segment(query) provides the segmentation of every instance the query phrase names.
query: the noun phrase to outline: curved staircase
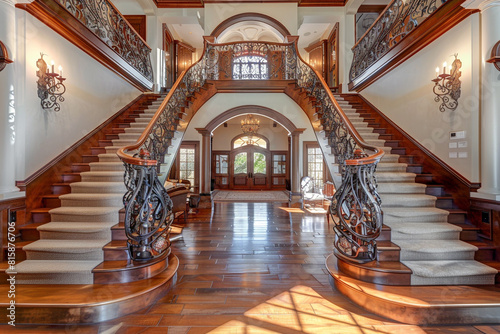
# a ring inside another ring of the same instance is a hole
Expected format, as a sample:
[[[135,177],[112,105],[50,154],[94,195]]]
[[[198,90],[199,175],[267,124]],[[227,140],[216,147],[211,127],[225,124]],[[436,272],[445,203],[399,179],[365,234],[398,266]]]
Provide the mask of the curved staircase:
[[[61,206],[47,211],[50,221],[36,227],[41,238],[24,246],[23,250],[26,255],[26,261],[20,262],[16,266],[18,284],[94,284],[94,268],[107,259],[105,255],[107,246],[112,240],[112,227],[120,222],[119,213],[123,206],[122,198],[126,190],[123,180],[124,170],[123,164],[116,155],[118,148],[135,142],[145,128],[156,111],[161,101],[151,103],[150,107],[132,119],[128,127],[114,139],[102,141],[102,151],[93,158],[88,157],[88,171],[80,172],[80,182],[69,183],[70,193],[59,195]]]

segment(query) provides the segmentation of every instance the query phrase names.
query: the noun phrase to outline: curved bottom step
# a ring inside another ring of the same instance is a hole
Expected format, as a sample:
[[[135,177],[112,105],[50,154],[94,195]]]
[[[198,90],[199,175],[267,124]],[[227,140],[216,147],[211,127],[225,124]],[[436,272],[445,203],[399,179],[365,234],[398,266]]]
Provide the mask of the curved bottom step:
[[[332,253],[326,260],[326,266],[332,278],[336,289],[359,306],[375,314],[403,323],[415,325],[432,325],[475,324],[498,323],[500,316],[500,287],[491,285],[486,286],[386,286],[365,282],[351,278],[338,271],[336,258]]]
[[[177,270],[180,262],[175,255],[171,254],[168,259],[169,267],[163,272],[149,279],[122,284],[57,285],[16,285],[15,312],[16,324],[90,324],[109,320],[136,312],[146,307],[166,293],[177,280]],[[8,284],[0,285],[0,317],[7,319],[9,302],[8,293],[10,287]]]

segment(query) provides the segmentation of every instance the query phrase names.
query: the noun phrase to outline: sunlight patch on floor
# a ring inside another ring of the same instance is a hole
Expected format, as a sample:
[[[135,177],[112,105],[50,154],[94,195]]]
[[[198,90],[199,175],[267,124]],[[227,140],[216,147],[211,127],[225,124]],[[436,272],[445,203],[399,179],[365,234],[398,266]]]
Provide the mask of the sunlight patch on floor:
[[[389,333],[385,323],[379,320],[351,312],[340,306],[324,298],[309,286],[298,285],[288,290],[245,312],[246,321],[232,320],[209,333],[242,333],[246,334],[253,333],[311,333],[315,334],[324,333],[330,333],[340,334],[344,333],[355,334]],[[406,333],[422,334],[426,332],[417,326],[404,325]]]

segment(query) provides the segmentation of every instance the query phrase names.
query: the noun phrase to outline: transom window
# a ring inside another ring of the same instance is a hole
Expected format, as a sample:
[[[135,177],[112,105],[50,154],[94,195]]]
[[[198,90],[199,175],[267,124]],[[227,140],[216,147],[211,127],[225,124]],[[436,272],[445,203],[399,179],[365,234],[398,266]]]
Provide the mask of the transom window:
[[[268,65],[267,61],[264,57],[260,56],[252,55],[254,56],[244,56],[238,57],[233,60],[233,80],[243,80],[268,79]]]
[[[244,135],[237,138],[233,141],[233,147],[231,148],[235,149],[241,147],[250,145],[260,147],[266,149],[268,148],[268,144],[266,140],[264,138],[255,136],[249,137],[251,136],[249,136]]]

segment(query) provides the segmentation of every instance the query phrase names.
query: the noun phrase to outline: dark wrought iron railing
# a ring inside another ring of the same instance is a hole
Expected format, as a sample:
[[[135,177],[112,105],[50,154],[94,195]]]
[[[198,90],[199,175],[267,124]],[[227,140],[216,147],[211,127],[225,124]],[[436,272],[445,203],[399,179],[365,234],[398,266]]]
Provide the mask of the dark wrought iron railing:
[[[410,33],[428,17],[449,0],[393,0],[385,9],[355,45],[352,49],[353,53],[353,61],[351,65],[349,76],[351,82],[367,71],[372,65],[386,54],[398,44],[404,37]]]
[[[136,144],[120,149],[118,154],[126,166],[126,175],[125,179],[128,190],[124,198],[126,210],[125,224],[130,252],[133,259],[146,259],[157,256],[168,249],[168,244],[162,241],[168,239],[168,229],[172,221],[171,203],[166,192],[158,178],[157,172],[182,116],[186,100],[205,85],[206,80],[234,80],[234,70],[241,73],[241,56],[262,57],[265,61],[255,62],[255,58],[249,58],[246,76],[238,79],[251,78],[253,64],[258,63],[259,69],[255,71],[259,79],[264,71],[268,80],[292,80],[317,103],[319,117],[341,170],[342,181],[331,207],[331,214],[335,223],[334,229],[336,234],[335,245],[338,256],[361,262],[374,260],[376,256],[376,239],[380,233],[382,225],[382,218],[375,174],[376,165],[383,155],[383,150],[365,144],[343,112],[323,79],[307,64],[300,57],[295,43],[284,44],[255,42],[216,44],[206,43],[204,52],[201,59],[180,76],[144,132]],[[265,72],[261,66],[266,63]]]
[[[84,25],[113,50],[131,66],[139,72],[152,83],[153,81],[153,72],[150,57],[151,49],[147,44],[130,25],[109,0],[55,0],[73,16]]]

